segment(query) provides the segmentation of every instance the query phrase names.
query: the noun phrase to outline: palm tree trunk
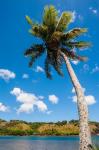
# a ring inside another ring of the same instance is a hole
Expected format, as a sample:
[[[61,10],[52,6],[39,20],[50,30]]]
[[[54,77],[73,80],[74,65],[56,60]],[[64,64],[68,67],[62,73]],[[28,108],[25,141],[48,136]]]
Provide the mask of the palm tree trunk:
[[[80,143],[79,150],[89,150],[92,146],[91,135],[88,123],[88,110],[87,103],[86,103],[82,87],[81,86],[78,79],[77,78],[73,69],[70,63],[68,58],[67,57],[63,52],[62,55],[65,61],[67,68],[69,74],[72,81],[73,85],[74,86],[77,97],[78,114],[79,116],[79,128],[80,132],[79,133],[80,139]]]

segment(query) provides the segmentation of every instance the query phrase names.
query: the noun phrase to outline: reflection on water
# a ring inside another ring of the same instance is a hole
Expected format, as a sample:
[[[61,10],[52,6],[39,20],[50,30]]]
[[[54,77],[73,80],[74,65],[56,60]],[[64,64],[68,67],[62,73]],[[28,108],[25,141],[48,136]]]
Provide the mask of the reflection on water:
[[[78,142],[76,141],[77,142],[65,141],[39,141],[41,140],[35,141],[19,141],[17,140],[13,141],[9,140],[11,141],[4,141],[0,142],[0,150],[77,150],[78,148]]]
[[[78,144],[79,146],[78,142],[79,143],[78,139],[74,137],[74,138],[67,137],[65,138],[58,137],[52,138],[52,141],[50,136],[50,139],[49,137],[45,138],[38,138],[38,140],[33,137],[29,138],[7,137],[0,137],[0,150],[78,150]],[[99,143],[99,138],[97,139],[96,137],[95,142],[98,143]]]

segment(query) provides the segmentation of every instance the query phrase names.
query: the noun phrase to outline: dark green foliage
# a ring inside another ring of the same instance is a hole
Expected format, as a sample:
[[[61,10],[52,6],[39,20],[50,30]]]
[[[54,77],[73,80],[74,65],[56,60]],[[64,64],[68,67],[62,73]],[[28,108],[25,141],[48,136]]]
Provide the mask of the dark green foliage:
[[[45,60],[45,70],[47,78],[52,79],[52,77],[50,71],[50,61],[48,55]]]
[[[40,38],[43,42],[44,43],[39,45],[37,44],[33,44],[33,46],[26,50],[25,55],[25,56],[29,56],[30,58],[29,66],[31,67],[37,58],[38,58],[44,53],[46,54],[45,65],[45,72],[47,77],[51,79],[52,79],[51,72],[51,67],[52,65],[59,75],[63,76],[63,74],[61,70],[62,65],[64,61],[62,54],[63,53],[70,59],[74,60],[85,61],[87,60],[86,57],[80,56],[77,53],[77,49],[82,49],[87,48],[91,45],[89,44],[91,43],[82,41],[77,41],[77,37],[87,32],[87,29],[85,28],[75,28],[69,31],[67,30],[68,26],[72,21],[72,17],[73,17],[71,12],[63,12],[61,16],[58,16],[58,12],[55,8],[55,7],[51,5],[52,6],[47,6],[44,8],[43,19],[41,24],[35,23],[32,20],[29,16],[26,16],[26,19],[29,24],[31,27],[31,29],[29,31],[32,35]],[[75,49],[75,53],[74,51]]]
[[[37,58],[41,56],[43,54],[44,50],[44,49],[43,45],[37,45],[39,44],[31,46],[29,49],[28,48],[24,54],[26,56],[30,56],[31,58],[30,62],[29,63],[30,68],[31,67]]]
[[[78,124],[79,126],[79,121],[77,120],[72,120],[68,122],[71,124],[73,124],[77,126]]]
[[[58,126],[62,125],[66,125],[67,123],[67,121],[59,121],[55,123],[57,124],[55,125],[60,125]]]

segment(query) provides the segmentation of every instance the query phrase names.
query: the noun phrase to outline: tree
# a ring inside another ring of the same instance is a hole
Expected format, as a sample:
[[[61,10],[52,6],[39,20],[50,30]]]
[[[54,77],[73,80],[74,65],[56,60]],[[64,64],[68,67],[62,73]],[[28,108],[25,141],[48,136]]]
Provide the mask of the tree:
[[[30,57],[29,67],[30,66],[31,67],[37,58],[39,58],[44,52],[46,56],[45,63],[45,70],[46,76],[50,79],[52,79],[51,71],[51,67],[52,65],[59,75],[63,76],[63,73],[61,69],[62,64],[65,62],[68,72],[76,92],[77,98],[77,102],[79,118],[79,122],[80,134],[79,133],[80,139],[80,150],[88,150],[90,149],[92,144],[90,131],[88,123],[88,110],[83,91],[78,79],[77,78],[72,67],[69,60],[73,60],[86,61],[88,57],[80,56],[77,53],[78,49],[82,49],[87,48],[91,45],[89,42],[83,41],[77,41],[77,37],[87,32],[87,28],[75,28],[69,31],[66,29],[68,29],[68,25],[72,22],[72,13],[70,12],[63,12],[59,18],[58,13],[58,12],[55,8],[55,7],[51,5],[52,6],[47,6],[44,8],[43,19],[42,23],[40,24],[33,22],[29,16],[26,16],[26,21],[30,24],[31,28],[29,31],[33,36],[38,37],[43,41],[41,44],[34,44],[29,48],[25,51],[24,55]]]

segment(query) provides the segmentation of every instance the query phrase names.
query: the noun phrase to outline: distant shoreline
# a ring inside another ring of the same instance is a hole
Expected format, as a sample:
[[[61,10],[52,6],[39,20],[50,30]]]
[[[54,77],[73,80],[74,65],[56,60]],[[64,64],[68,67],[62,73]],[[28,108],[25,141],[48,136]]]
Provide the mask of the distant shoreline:
[[[0,137],[79,137],[79,135],[0,135]],[[92,133],[92,137],[99,136],[99,134],[93,135]]]
[[[13,120],[7,121],[0,119],[0,136],[38,136],[36,137],[41,136],[39,137],[46,136],[50,136],[48,137],[57,136],[57,137],[60,136],[78,136],[79,134],[79,124],[78,120],[65,121],[51,122],[28,122],[21,120]],[[90,122],[90,126],[92,135],[95,136],[99,136],[99,122]]]

